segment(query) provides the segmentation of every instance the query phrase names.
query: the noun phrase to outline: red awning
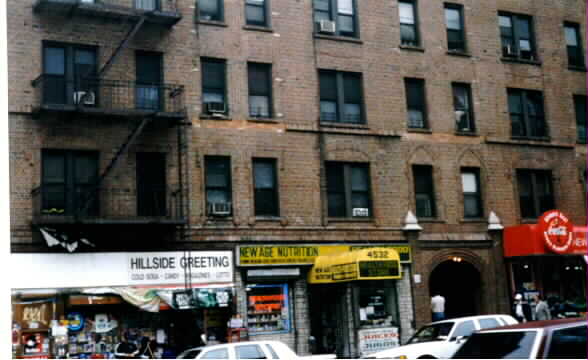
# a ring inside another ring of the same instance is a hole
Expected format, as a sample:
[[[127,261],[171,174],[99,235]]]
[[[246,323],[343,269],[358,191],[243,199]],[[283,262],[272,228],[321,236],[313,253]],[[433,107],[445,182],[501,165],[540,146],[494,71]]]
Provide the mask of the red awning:
[[[508,227],[504,229],[504,256],[508,257],[538,255],[552,254],[556,254],[547,247],[545,241],[543,234],[538,225],[534,224],[523,225]],[[587,255],[587,237],[588,227],[584,226],[573,226],[573,239],[572,244],[566,254]]]

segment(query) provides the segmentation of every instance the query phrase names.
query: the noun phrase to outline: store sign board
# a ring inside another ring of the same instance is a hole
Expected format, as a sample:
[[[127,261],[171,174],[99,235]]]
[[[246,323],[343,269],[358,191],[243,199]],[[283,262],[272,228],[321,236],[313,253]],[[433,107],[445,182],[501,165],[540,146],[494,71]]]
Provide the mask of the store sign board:
[[[282,246],[238,246],[237,251],[237,260],[239,266],[259,266],[292,265],[312,265],[317,257],[322,256],[333,255],[377,247],[394,249],[400,255],[400,263],[411,263],[411,253],[409,245],[373,245],[371,246],[361,245],[284,245]]]
[[[573,236],[573,225],[567,216],[565,216],[560,210],[551,210],[546,212],[540,217],[538,222],[539,230],[548,249],[556,253],[561,254],[570,253],[574,245]]]
[[[390,328],[364,329],[358,331],[358,336],[360,356],[364,356],[376,352],[400,346],[399,345],[399,335],[397,327],[388,327]]]
[[[50,320],[52,319],[53,309],[53,303],[49,301],[41,301],[39,302],[35,302],[19,304],[16,304],[14,318],[20,325],[22,330],[37,329],[48,329],[50,325]]]
[[[209,252],[171,252],[163,253],[159,252],[129,253],[128,260],[128,280],[130,285],[159,284],[173,284],[184,283],[186,278],[194,284],[204,283],[231,282],[233,279],[233,272],[232,253],[229,251],[211,251]]]
[[[321,256],[317,258],[308,275],[308,282],[312,284],[327,283],[333,283],[360,280],[375,280],[398,279],[402,278],[398,252],[397,254],[395,250],[387,248],[368,248],[356,251],[350,251],[346,253],[327,256]]]
[[[190,276],[191,284],[232,283],[234,278],[234,264],[232,251],[177,251],[173,252],[146,252],[136,253],[132,252],[55,254],[47,253],[32,253],[10,254],[9,258],[10,264],[9,268],[14,270],[8,279],[11,289],[48,289],[78,287],[112,287],[166,285],[184,285],[186,276]],[[36,274],[32,278],[29,274]]]

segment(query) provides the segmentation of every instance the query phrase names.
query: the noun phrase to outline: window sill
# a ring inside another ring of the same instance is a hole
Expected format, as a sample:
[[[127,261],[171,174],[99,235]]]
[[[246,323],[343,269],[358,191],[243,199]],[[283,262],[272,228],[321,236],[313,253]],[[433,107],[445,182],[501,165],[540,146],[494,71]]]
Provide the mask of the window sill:
[[[587,143],[587,141],[585,140],[577,140],[576,143],[578,145],[586,145]]]
[[[445,220],[440,219],[436,218],[428,218],[418,217],[417,215],[417,221],[420,223],[445,223]]]
[[[568,68],[569,70],[574,71],[582,72],[586,72],[588,71],[586,67],[584,66],[577,66],[569,65]]]
[[[277,119],[273,118],[254,117],[250,117],[246,120],[250,122],[263,123],[279,123],[279,121]]]
[[[529,60],[517,58],[513,58],[503,57],[501,59],[502,62],[511,63],[526,64],[528,65],[541,66],[541,62],[539,61],[533,60]]]
[[[462,131],[456,130],[455,133],[456,136],[465,136],[476,137],[481,136],[475,131]]]
[[[527,137],[515,136],[511,136],[511,140],[521,142],[550,142],[551,140],[551,138],[547,136],[545,137]]]
[[[432,130],[431,129],[423,128],[409,128],[408,127],[407,132],[412,133],[417,133],[432,134]]]
[[[316,38],[330,40],[336,41],[347,42],[358,44],[363,44],[363,41],[357,38],[349,37],[350,36],[332,35],[322,34],[318,33],[314,33],[314,37]]]
[[[201,19],[197,22],[198,24],[207,25],[221,27],[228,27],[228,26],[224,21],[208,20],[203,20]]]
[[[244,25],[243,28],[244,30],[253,31],[258,31],[262,32],[273,33],[274,32],[272,28],[266,26],[254,25]]]
[[[369,217],[357,218],[359,217],[328,217],[326,222],[333,223],[347,223],[354,222],[371,223],[375,221],[373,218]]]
[[[211,120],[228,121],[232,120],[228,115],[216,116],[215,116],[208,114],[200,114],[199,117],[200,119],[207,120]]]
[[[481,217],[479,218],[462,218],[460,221],[460,223],[486,223],[488,222],[487,219]]]
[[[419,46],[403,45],[399,45],[399,49],[411,51],[424,53],[425,51],[425,49],[424,48]]]
[[[356,124],[348,123],[328,122],[320,122],[320,126],[323,127],[336,128],[357,129],[369,130],[369,127],[365,124]]]
[[[448,50],[447,53],[447,55],[460,57],[471,58],[472,56],[472,55],[466,52],[462,51],[455,51]]]
[[[255,216],[254,220],[256,221],[254,222],[281,222],[283,218],[279,216]]]

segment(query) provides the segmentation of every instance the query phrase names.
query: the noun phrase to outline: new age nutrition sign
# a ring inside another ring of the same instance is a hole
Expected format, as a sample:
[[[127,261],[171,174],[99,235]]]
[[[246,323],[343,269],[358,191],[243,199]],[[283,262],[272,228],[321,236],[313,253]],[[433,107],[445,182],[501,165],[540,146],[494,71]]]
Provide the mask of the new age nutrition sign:
[[[129,278],[128,281],[129,285],[169,284],[183,284],[187,276],[191,278],[190,282],[193,284],[200,284],[229,282],[233,282],[233,259],[232,252],[228,251],[195,251],[187,252],[156,252],[128,253],[127,259],[128,273]]]

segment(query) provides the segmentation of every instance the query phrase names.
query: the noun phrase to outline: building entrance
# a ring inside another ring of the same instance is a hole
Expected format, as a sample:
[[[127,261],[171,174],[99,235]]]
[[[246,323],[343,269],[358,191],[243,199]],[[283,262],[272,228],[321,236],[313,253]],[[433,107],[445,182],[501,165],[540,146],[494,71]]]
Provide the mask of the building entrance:
[[[445,311],[446,318],[452,318],[466,316],[476,315],[480,314],[481,294],[481,281],[479,271],[471,264],[458,257],[438,264],[430,275],[429,287],[432,297],[436,291],[446,298]]]

